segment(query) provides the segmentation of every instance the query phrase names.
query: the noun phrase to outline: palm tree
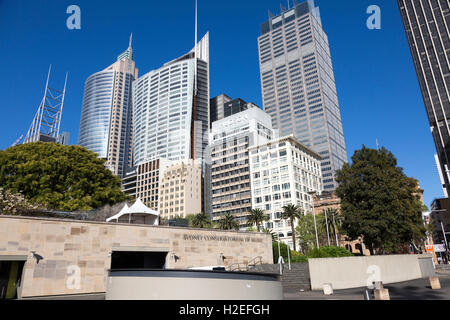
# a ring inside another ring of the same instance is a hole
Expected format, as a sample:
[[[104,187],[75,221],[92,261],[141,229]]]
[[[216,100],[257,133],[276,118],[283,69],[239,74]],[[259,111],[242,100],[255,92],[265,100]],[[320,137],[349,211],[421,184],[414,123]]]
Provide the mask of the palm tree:
[[[206,214],[202,212],[203,213],[198,214],[193,217],[192,223],[195,228],[207,228],[211,226],[211,222],[210,217]]]
[[[260,226],[262,222],[267,221],[269,220],[269,216],[265,214],[263,210],[259,209],[252,209],[249,213],[248,219],[248,223],[253,224],[251,225],[256,224],[258,233],[261,231]]]
[[[268,234],[270,234],[272,238],[272,242],[276,242],[278,238],[277,239],[278,235],[271,229],[267,229],[265,228],[261,230],[263,231],[261,232]]]
[[[233,230],[233,229],[237,230],[239,229],[239,225],[235,218],[232,214],[228,212],[229,213],[225,213],[219,221],[218,224],[219,229],[224,230]]]
[[[294,246],[294,251],[298,251],[296,249],[296,244],[295,231],[294,224],[295,220],[301,218],[302,216],[302,210],[299,206],[291,204],[288,205],[283,207],[283,211],[281,215],[282,220],[283,219],[290,220],[291,224],[293,242]]]

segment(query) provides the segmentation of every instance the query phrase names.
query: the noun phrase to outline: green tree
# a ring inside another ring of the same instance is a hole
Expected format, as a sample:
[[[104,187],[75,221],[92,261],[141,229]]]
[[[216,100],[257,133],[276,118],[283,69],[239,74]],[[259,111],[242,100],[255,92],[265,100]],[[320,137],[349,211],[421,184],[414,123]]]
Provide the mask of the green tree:
[[[96,154],[82,147],[76,146],[67,146],[51,143],[38,142],[20,145],[0,151],[0,186],[15,193],[21,193],[31,202],[41,204],[49,209],[68,211],[87,211],[98,208],[108,204],[112,205],[131,199],[125,194],[120,190],[120,179],[109,170],[105,168],[105,161],[98,158]]]
[[[291,224],[292,235],[293,241],[294,251],[298,251],[296,249],[296,241],[294,224],[296,219],[299,219],[303,216],[301,208],[295,205],[291,204],[288,205],[283,207],[283,211],[281,215],[281,219],[289,220]]]
[[[193,227],[198,228],[207,228],[211,227],[211,222],[210,218],[207,214],[202,212],[203,213],[198,214],[193,217],[192,222]]]
[[[311,250],[317,246],[316,235],[316,229],[314,221],[314,217],[311,213],[306,215],[302,216],[298,219],[297,226],[295,229],[296,235],[299,241],[302,253],[307,254]],[[320,247],[321,246],[327,245],[327,236],[325,222],[325,215],[323,213],[315,215],[316,221],[318,238]]]
[[[403,174],[403,169],[397,166],[397,161],[393,154],[384,148],[377,150],[369,149],[363,146],[361,150],[357,150],[352,157],[352,165],[346,164],[337,173],[336,181],[340,184],[335,193],[341,198],[342,224],[342,229],[350,239],[355,240],[361,237],[373,255],[375,248],[381,254],[394,253],[406,253],[410,243],[424,238],[425,229],[422,219],[422,206],[418,194],[418,181]]]
[[[248,219],[248,223],[253,225],[256,224],[257,228],[257,232],[260,232],[261,228],[260,228],[262,223],[269,220],[269,216],[266,214],[265,214],[263,210],[259,209],[252,209],[249,213]]]
[[[308,214],[303,216],[298,219],[297,226],[295,229],[296,235],[300,244],[301,252],[305,254],[316,245],[316,239],[314,222],[314,218],[312,214]]]
[[[231,213],[227,212],[222,217],[218,222],[218,228],[222,230],[239,230],[239,225],[235,218]]]
[[[276,242],[278,238],[276,234],[273,230],[274,229],[269,229],[265,228],[261,230],[263,231],[261,232],[268,234],[270,234],[272,238],[273,243],[275,240]]]

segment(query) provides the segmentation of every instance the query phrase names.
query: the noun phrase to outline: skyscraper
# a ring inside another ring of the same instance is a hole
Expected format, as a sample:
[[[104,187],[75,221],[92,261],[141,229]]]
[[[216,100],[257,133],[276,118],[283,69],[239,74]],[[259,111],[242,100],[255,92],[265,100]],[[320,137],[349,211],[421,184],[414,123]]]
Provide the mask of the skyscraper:
[[[98,154],[100,158],[106,159],[106,166],[117,175],[122,176],[127,168],[132,165],[132,152],[131,148],[132,138],[132,82],[138,77],[138,70],[135,65],[132,47],[132,36],[130,41],[128,49],[118,57],[116,62],[104,70],[94,74],[86,80],[83,101],[79,133],[78,144],[85,147]]]
[[[226,102],[232,101],[232,98],[224,94],[215,97],[210,100],[210,126],[211,128],[213,122],[220,120],[224,118],[224,106]]]
[[[331,191],[337,187],[335,180],[335,173],[347,160],[346,148],[339,105],[337,96],[328,38],[323,29],[319,9],[315,5],[313,0],[309,0],[299,4],[294,0],[294,7],[288,10],[283,7],[281,15],[275,16],[269,12],[269,20],[261,25],[261,34],[258,39],[261,83],[263,104],[264,111],[271,115],[274,128],[280,129],[280,136],[286,136],[294,134],[298,141],[319,154],[322,158],[321,164],[324,190]]]
[[[448,0],[397,0],[414,64],[422,94],[437,152],[438,169],[446,197],[450,194],[450,131],[449,127],[450,119],[450,15],[450,6]]]
[[[134,161],[135,165],[158,159],[166,159],[174,161],[185,159],[204,159],[204,150],[208,144],[209,110],[209,33],[196,46],[193,50],[185,55],[166,64],[160,68],[150,72],[136,80],[133,85],[134,145]]]
[[[221,120],[232,115],[239,113],[253,107],[259,107],[252,103],[248,103],[239,98],[235,99],[234,100],[225,94],[218,95],[220,96],[215,97],[210,100],[210,126],[212,126],[212,123],[216,121]]]

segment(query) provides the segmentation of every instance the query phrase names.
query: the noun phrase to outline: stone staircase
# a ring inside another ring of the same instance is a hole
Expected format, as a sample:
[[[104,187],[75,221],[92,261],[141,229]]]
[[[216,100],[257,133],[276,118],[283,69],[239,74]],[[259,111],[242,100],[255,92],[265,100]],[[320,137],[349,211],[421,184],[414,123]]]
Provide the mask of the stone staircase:
[[[284,292],[298,292],[302,290],[307,291],[311,290],[310,278],[309,267],[309,263],[296,263],[291,265],[291,271],[286,263],[283,267],[282,284]],[[277,264],[273,264],[271,265],[258,265],[253,267],[248,270],[254,272],[280,274],[280,266]]]

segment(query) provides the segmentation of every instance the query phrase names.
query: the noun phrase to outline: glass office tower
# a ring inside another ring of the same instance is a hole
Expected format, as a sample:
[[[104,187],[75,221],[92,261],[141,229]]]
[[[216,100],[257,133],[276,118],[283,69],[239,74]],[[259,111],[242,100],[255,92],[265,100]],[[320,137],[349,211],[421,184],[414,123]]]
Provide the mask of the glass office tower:
[[[191,52],[166,64],[157,70],[152,71],[141,77],[133,83],[134,147],[134,161],[136,165],[159,159],[167,159],[173,161],[187,159],[204,159],[204,150],[208,143],[209,111],[209,34],[207,34]],[[197,55],[193,55],[196,49]]]
[[[449,128],[450,118],[450,14],[449,0],[398,0],[400,11],[418,79],[437,151],[437,163],[445,196],[450,195],[450,132]]]
[[[106,160],[106,166],[116,175],[123,176],[127,167],[132,165],[132,99],[131,84],[137,78],[138,70],[135,66],[130,37],[130,43],[128,49],[118,57],[116,62],[104,70],[94,74],[86,80],[83,101],[79,133],[78,144],[98,154],[99,157]]]
[[[333,191],[337,186],[334,173],[348,161],[342,125],[341,115],[338,101],[328,39],[323,29],[319,11],[312,0],[298,4],[295,0],[294,7],[288,10],[283,9],[282,15],[274,16],[269,13],[269,20],[261,25],[261,34],[258,40],[263,107],[266,112],[271,115],[274,128],[280,129],[280,136],[287,136],[293,134],[303,144],[320,154],[323,158],[321,163],[324,191]]]

